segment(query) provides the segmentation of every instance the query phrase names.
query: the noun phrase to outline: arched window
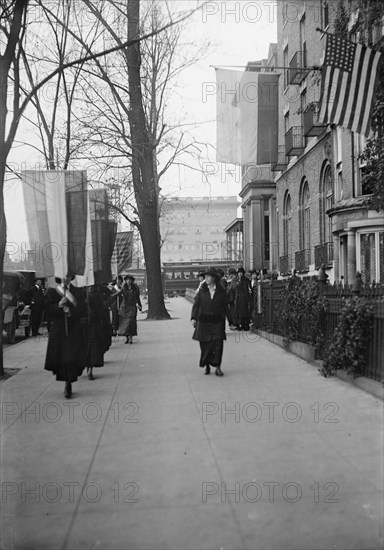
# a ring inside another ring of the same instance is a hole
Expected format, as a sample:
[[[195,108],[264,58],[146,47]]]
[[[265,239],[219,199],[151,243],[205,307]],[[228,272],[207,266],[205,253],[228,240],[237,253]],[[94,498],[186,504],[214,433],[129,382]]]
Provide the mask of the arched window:
[[[291,266],[289,255],[290,248],[292,247],[292,214],[291,197],[288,191],[284,197],[283,214],[283,256],[286,257],[286,265],[280,269],[284,272],[288,272],[290,270]]]
[[[323,173],[321,185],[321,195],[320,193],[321,207],[320,209],[321,213],[321,236],[322,244],[328,243],[332,241],[332,220],[326,212],[332,207],[334,202],[333,197],[334,197],[333,190],[332,174],[330,165],[327,165]]]
[[[310,254],[311,242],[310,235],[311,231],[310,220],[310,198],[308,182],[304,179],[301,187],[300,200],[299,222],[300,234],[300,249],[305,252],[305,267],[308,267],[310,262]]]

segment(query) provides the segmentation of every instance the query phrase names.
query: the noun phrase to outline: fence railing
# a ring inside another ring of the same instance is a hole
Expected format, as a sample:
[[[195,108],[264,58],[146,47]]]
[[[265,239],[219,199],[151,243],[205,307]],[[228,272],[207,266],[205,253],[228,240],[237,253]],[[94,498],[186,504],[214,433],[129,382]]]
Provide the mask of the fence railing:
[[[347,299],[357,295],[369,299],[373,307],[374,314],[373,327],[369,343],[368,360],[361,374],[375,380],[384,381],[384,284],[379,284],[364,286],[357,290],[347,285],[331,285],[320,283],[322,295],[326,300],[326,307],[321,320],[321,329],[322,337],[318,346],[315,351],[317,359],[323,359],[335,333],[344,303]],[[254,328],[284,336],[284,326],[281,314],[282,310],[283,292],[287,285],[287,280],[274,280],[261,283],[262,287],[261,298],[261,313],[254,315]],[[312,344],[313,335],[309,330],[309,324],[303,316],[299,325],[298,340],[305,343]]]

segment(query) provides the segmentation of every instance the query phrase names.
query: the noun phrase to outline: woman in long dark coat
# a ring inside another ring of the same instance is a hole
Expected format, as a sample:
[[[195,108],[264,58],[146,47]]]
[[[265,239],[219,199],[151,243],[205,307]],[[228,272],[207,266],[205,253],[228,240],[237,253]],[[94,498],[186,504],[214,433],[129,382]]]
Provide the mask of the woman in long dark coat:
[[[236,284],[235,291],[234,316],[234,324],[238,330],[249,330],[250,320],[250,281],[245,275],[245,271],[241,266],[237,271],[238,280]]]
[[[223,376],[221,369],[222,356],[223,352],[223,343],[226,338],[225,329],[225,322],[228,309],[227,295],[220,282],[220,275],[213,267],[205,272],[205,280],[195,298],[191,315],[191,323],[195,327],[193,339],[200,342],[201,353],[199,367],[205,367],[205,374],[210,374],[210,366],[215,367],[217,376]]]
[[[70,398],[72,394],[72,382],[75,382],[84,370],[87,350],[87,313],[84,289],[75,287],[69,284],[69,278],[65,278],[64,284],[54,288],[49,288],[45,296],[45,309],[51,322],[44,368],[54,374],[59,381],[65,381],[65,397]]]
[[[98,368],[104,366],[104,353],[103,330],[103,301],[98,287],[95,285],[88,288],[87,297],[88,341],[88,349],[86,361],[88,376],[90,380],[94,380],[93,368]]]
[[[140,290],[134,282],[135,278],[131,275],[127,275],[124,280],[126,281],[121,290],[114,294],[114,296],[121,294],[123,295],[123,301],[119,309],[120,322],[118,334],[126,337],[126,344],[128,343],[132,344],[132,337],[137,335],[137,309],[142,310],[142,307],[140,299]]]

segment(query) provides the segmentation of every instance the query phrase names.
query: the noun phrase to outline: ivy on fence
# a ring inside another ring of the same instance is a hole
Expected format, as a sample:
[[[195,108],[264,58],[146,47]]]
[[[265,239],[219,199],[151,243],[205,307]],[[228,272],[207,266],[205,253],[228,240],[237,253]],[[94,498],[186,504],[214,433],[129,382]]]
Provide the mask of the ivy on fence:
[[[325,356],[323,366],[320,370],[321,374],[326,377],[335,374],[336,371],[340,369],[344,370],[355,377],[360,376],[368,358],[369,344],[373,328],[374,312],[370,301],[364,298],[354,297],[347,300],[343,306],[338,324],[336,328],[333,340],[331,341]]]
[[[287,287],[282,291],[279,315],[281,316],[284,344],[286,348],[291,341],[303,340],[303,335],[305,341],[315,346],[319,346],[322,340],[322,323],[323,315],[326,309],[326,300],[323,296],[319,284],[315,281],[303,281],[297,277],[292,277],[289,281]]]

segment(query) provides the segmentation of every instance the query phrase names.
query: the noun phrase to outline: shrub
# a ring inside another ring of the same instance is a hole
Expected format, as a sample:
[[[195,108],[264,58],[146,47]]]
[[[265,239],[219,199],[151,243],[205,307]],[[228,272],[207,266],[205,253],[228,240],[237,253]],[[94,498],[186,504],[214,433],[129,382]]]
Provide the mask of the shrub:
[[[333,338],[326,353],[323,366],[320,370],[321,374],[326,377],[333,375],[336,371],[340,369],[344,370],[355,377],[360,376],[363,368],[367,360],[370,339],[373,328],[373,307],[366,299],[358,297],[354,297],[346,301],[342,309],[339,321]]]

